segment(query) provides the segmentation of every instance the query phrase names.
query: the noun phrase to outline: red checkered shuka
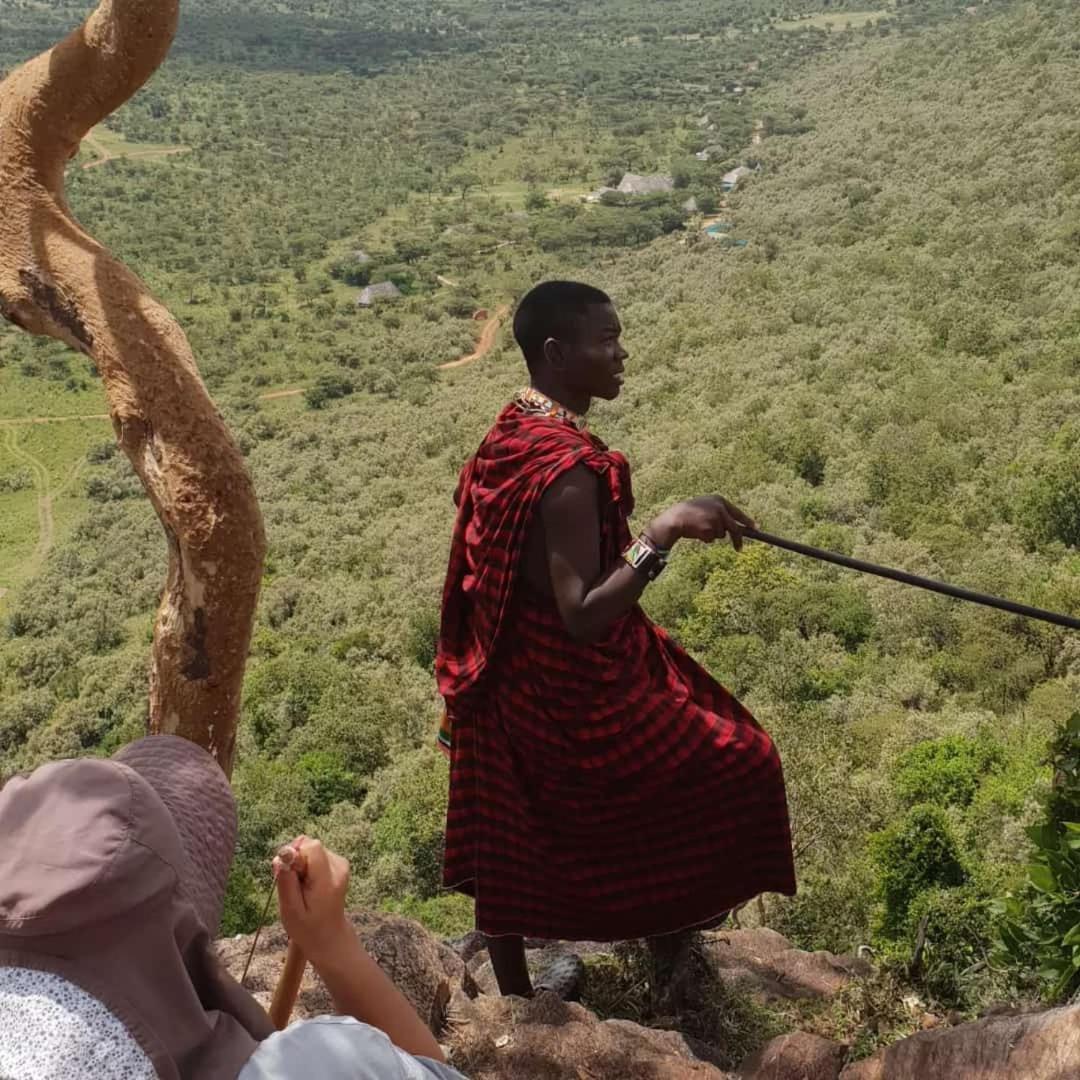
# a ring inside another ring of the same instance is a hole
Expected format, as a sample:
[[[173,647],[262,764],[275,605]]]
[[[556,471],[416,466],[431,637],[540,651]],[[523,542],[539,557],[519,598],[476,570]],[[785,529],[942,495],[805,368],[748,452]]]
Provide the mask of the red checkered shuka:
[[[444,869],[444,884],[475,898],[477,927],[486,933],[567,940],[619,941],[713,924],[722,913],[767,890],[793,895],[795,884],[782,766],[771,739],[744,707],[635,606],[596,642],[575,641],[565,629],[553,600],[531,589],[522,570],[524,554],[542,495],[556,478],[579,464],[597,473],[602,493],[601,532],[604,557],[611,565],[629,543],[633,501],[627,460],[567,421],[531,414],[511,403],[462,471],[436,666],[439,686],[447,707],[451,768]]]

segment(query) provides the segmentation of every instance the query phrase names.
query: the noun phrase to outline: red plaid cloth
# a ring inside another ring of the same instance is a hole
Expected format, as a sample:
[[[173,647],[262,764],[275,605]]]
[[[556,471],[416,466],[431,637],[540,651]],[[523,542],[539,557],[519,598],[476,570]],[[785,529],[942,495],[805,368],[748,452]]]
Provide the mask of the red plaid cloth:
[[[570,940],[618,940],[657,935],[704,924],[765,890],[791,894],[796,890],[782,766],[771,740],[742,706],[635,606],[598,642],[577,642],[566,632],[553,600],[532,590],[521,571],[528,533],[544,490],[562,473],[581,463],[599,475],[602,493],[601,533],[605,560],[615,561],[628,543],[633,501],[627,459],[567,422],[531,415],[510,404],[464,469],[456,498],[459,506],[444,597],[437,675],[447,709],[452,747],[444,884],[476,898],[477,928],[487,933]]]

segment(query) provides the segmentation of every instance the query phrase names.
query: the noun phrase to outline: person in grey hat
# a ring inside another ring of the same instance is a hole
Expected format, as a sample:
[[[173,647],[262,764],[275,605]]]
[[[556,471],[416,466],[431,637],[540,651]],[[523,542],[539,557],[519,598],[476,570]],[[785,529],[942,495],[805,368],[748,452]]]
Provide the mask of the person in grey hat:
[[[284,926],[323,978],[343,1016],[297,1023],[277,1034],[261,1006],[224,969],[213,948],[236,838],[236,809],[230,785],[210,755],[186,739],[155,735],[126,747],[111,759],[56,762],[7,781],[0,790],[0,1076],[5,1080],[227,1080],[272,1080],[299,1075],[338,1080],[462,1080],[448,1065],[432,1033],[363,949],[343,914],[348,863],[304,837],[296,845],[304,870],[280,866],[279,895]]]

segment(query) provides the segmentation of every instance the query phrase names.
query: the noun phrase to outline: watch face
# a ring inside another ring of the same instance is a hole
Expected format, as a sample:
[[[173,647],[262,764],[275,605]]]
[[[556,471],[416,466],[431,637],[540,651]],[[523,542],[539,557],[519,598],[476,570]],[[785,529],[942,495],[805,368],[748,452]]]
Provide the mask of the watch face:
[[[661,556],[647,544],[639,539],[633,542],[624,554],[624,558],[630,566],[644,574],[650,581],[655,579],[664,568],[665,562]]]
[[[648,560],[649,556],[653,554],[646,546],[639,541],[635,541],[631,546],[627,553],[627,561],[635,568],[641,568]]]

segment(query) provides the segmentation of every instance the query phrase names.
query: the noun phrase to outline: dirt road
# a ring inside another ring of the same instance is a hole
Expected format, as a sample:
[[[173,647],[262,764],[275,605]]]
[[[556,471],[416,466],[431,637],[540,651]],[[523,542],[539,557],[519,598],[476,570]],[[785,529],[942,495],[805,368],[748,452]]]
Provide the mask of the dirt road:
[[[458,368],[468,365],[485,357],[493,348],[500,328],[510,311],[510,305],[504,305],[487,322],[484,327],[476,351],[460,359],[440,365],[440,370],[449,370]]]
[[[38,512],[39,536],[34,552],[27,564],[27,577],[32,576],[41,568],[53,546],[55,533],[51,492],[48,471],[44,463],[18,445],[17,428],[10,426],[4,429],[4,445],[12,456],[29,467],[34,479],[34,485],[38,498],[37,508]]]
[[[135,149],[118,154],[113,154],[99,141],[92,134],[88,134],[84,139],[98,156],[98,158],[81,166],[84,171],[100,167],[113,160],[145,158],[149,159],[166,157],[189,152],[191,148],[186,146],[141,150]]]

